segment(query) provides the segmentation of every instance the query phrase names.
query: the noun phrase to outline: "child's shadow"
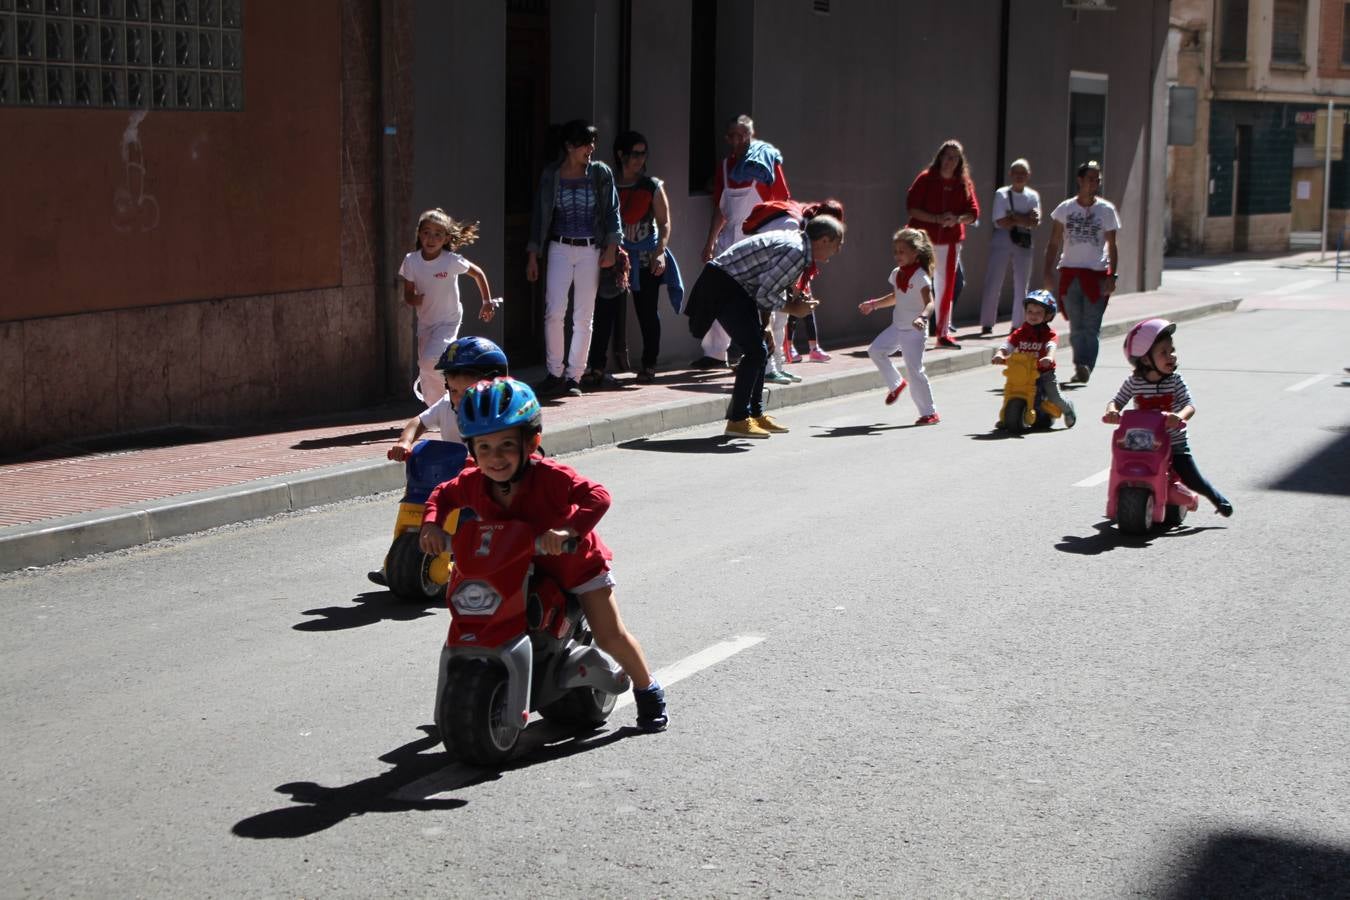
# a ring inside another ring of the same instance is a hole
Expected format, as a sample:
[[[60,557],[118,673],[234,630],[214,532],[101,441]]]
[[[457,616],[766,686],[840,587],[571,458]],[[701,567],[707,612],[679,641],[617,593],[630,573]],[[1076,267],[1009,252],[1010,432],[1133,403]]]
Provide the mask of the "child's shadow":
[[[626,726],[598,736],[596,731],[578,731],[539,721],[525,730],[516,759],[500,769],[479,768],[456,762],[441,750],[437,729],[431,725],[418,726],[424,736],[382,755],[379,759],[394,766],[381,774],[342,786],[326,787],[313,782],[291,782],[276,787],[277,792],[289,795],[295,804],[241,819],[231,830],[236,836],[257,839],[303,837],[325,830],[351,817],[368,813],[458,809],[468,804],[466,800],[454,798],[439,799],[434,795],[462,789],[500,778],[501,773],[555,760],[607,745],[643,732]]]
[[[966,436],[976,441],[997,441],[1009,439],[1022,439],[1032,435],[1053,433],[1068,430],[1062,428],[1058,429],[1052,428],[1034,428],[1020,432],[1016,432],[1006,429],[996,427],[993,431],[982,433],[973,433]]]
[[[386,621],[409,621],[427,616],[434,615],[433,608],[444,608],[445,602],[443,595],[427,599],[411,601],[400,599],[387,590],[365,592],[352,599],[356,606],[330,606],[304,610],[302,614],[321,618],[306,620],[292,626],[294,630],[309,632],[334,631],[360,627]]]
[[[735,436],[723,434],[705,437],[654,440],[646,438],[639,438],[615,444],[619,449],[692,454],[722,454],[747,452],[750,448],[748,444]]]
[[[1083,536],[1065,535],[1054,548],[1062,552],[1084,555],[1097,555],[1117,549],[1139,549],[1149,547],[1155,540],[1189,536],[1223,526],[1184,526],[1168,530],[1154,530],[1144,535],[1130,535],[1119,530],[1111,520],[1103,520],[1093,526],[1097,534]]]
[[[821,433],[810,435],[814,438],[835,438],[868,436],[892,430],[902,430],[920,427],[912,424],[903,425],[875,423],[866,425],[842,426],[824,428],[820,426],[811,426],[815,428],[822,428]]]

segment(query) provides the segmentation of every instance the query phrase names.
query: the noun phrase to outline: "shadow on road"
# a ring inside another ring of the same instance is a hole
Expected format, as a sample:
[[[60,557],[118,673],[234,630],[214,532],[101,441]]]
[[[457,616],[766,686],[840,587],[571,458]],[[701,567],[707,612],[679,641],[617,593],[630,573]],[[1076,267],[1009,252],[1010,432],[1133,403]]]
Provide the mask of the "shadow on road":
[[[874,423],[875,424],[830,427],[812,426],[814,428],[822,428],[821,433],[811,434],[812,438],[840,438],[870,436],[893,430],[902,430],[920,427],[913,424],[905,425]]]
[[[1350,425],[1325,429],[1337,434],[1336,438],[1321,449],[1268,485],[1270,489],[1277,490],[1345,496],[1350,496]]]
[[[1179,867],[1186,871],[1172,878],[1163,875],[1159,888],[1149,894],[1170,900],[1196,900],[1219,897],[1240,900],[1259,898],[1317,897],[1350,897],[1350,849],[1310,842],[1292,837],[1227,830],[1206,836],[1184,849]]]
[[[332,606],[304,610],[301,614],[323,617],[300,622],[293,626],[294,630],[309,632],[336,631],[366,626],[385,621],[409,621],[433,615],[433,609],[442,609],[445,605],[444,598],[439,597],[422,601],[407,601],[397,598],[388,590],[365,592],[352,599],[356,606]]]
[[[619,449],[674,453],[709,454],[739,453],[748,451],[749,447],[744,439],[719,434],[713,436],[693,438],[655,440],[642,438],[621,442],[616,445]]]
[[[1054,547],[1062,552],[1084,555],[1097,555],[1117,549],[1137,549],[1150,546],[1155,540],[1186,537],[1210,530],[1220,529],[1224,526],[1186,526],[1166,531],[1155,531],[1141,536],[1125,534],[1116,528],[1110,520],[1105,520],[1092,526],[1098,533],[1086,536],[1065,535]]]
[[[459,809],[469,802],[458,798],[439,798],[435,795],[499,779],[505,773],[564,758],[644,733],[633,727],[622,727],[610,732],[579,732],[537,720],[522,734],[517,756],[501,770],[475,767],[456,762],[442,750],[437,730],[433,725],[418,726],[425,735],[378,758],[393,767],[376,776],[338,787],[327,787],[311,782],[293,782],[277,786],[277,792],[288,795],[295,805],[272,810],[243,819],[230,829],[235,836],[254,839],[300,838],[332,827],[351,817],[369,813]]]

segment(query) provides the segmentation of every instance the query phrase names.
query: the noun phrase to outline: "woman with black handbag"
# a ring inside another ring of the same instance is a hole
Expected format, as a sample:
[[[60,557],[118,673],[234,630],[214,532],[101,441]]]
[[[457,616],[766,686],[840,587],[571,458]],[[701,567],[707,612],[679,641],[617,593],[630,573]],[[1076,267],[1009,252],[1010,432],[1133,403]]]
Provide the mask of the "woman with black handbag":
[[[1009,258],[1013,265],[1012,329],[1019,327],[1023,319],[1023,302],[1027,293],[1032,264],[1033,229],[1040,224],[1041,208],[1039,193],[1029,187],[1030,167],[1027,160],[1018,158],[1009,167],[1010,184],[996,190],[993,206],[994,234],[991,240],[981,307],[981,335],[991,335],[998,318],[998,306]]]

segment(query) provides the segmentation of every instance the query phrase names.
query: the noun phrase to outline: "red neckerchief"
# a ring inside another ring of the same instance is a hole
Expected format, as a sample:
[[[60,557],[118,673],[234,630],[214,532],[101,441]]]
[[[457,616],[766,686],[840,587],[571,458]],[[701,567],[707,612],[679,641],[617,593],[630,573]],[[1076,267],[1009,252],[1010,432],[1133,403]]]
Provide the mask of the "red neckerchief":
[[[902,292],[907,292],[909,287],[910,281],[915,272],[919,270],[919,263],[917,262],[899,268],[896,276],[895,283],[896,287]]]
[[[810,282],[818,272],[818,266],[812,261],[804,270],[797,283],[797,289],[805,293],[809,291],[809,286]]]

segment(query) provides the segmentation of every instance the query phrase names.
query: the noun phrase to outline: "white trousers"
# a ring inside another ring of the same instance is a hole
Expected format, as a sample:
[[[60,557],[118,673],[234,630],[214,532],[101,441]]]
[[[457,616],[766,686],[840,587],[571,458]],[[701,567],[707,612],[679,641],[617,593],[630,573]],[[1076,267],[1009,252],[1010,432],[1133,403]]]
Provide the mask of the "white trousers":
[[[585,370],[592,335],[594,310],[599,280],[600,249],[595,246],[573,246],[550,240],[547,259],[544,322],[546,367],[550,375],[577,380]],[[571,344],[564,367],[564,324],[568,302],[568,287],[572,289],[573,308]]]
[[[732,340],[729,335],[719,322],[715,321],[701,340],[701,344],[704,355],[724,362],[727,360],[727,354]]]
[[[446,392],[443,374],[437,371],[435,366],[448,345],[456,339],[461,323],[459,319],[430,323],[424,326],[419,323],[417,334],[418,368],[421,394],[424,403],[429,407],[439,400]]]
[[[922,417],[936,412],[932,396],[930,383],[923,366],[923,355],[927,335],[909,324],[899,325],[893,323],[875,338],[868,348],[868,354],[884,379],[889,390],[893,390],[901,384],[903,379],[889,357],[898,349],[902,352],[906,372],[904,380],[908,382],[908,392]]]
[[[788,314],[779,309],[771,313],[770,326],[773,337],[772,347],[766,363],[766,371],[777,371],[781,372],[788,362],[783,351],[786,334],[786,329]]]
[[[1013,265],[1013,296],[1011,312],[1012,328],[1016,329],[1023,323],[1025,299],[1032,267],[1032,249],[1015,246],[1009,239],[996,235],[991,241],[981,306],[981,327],[992,327],[997,323],[999,300],[1006,273],[1008,261],[1010,257]]]

